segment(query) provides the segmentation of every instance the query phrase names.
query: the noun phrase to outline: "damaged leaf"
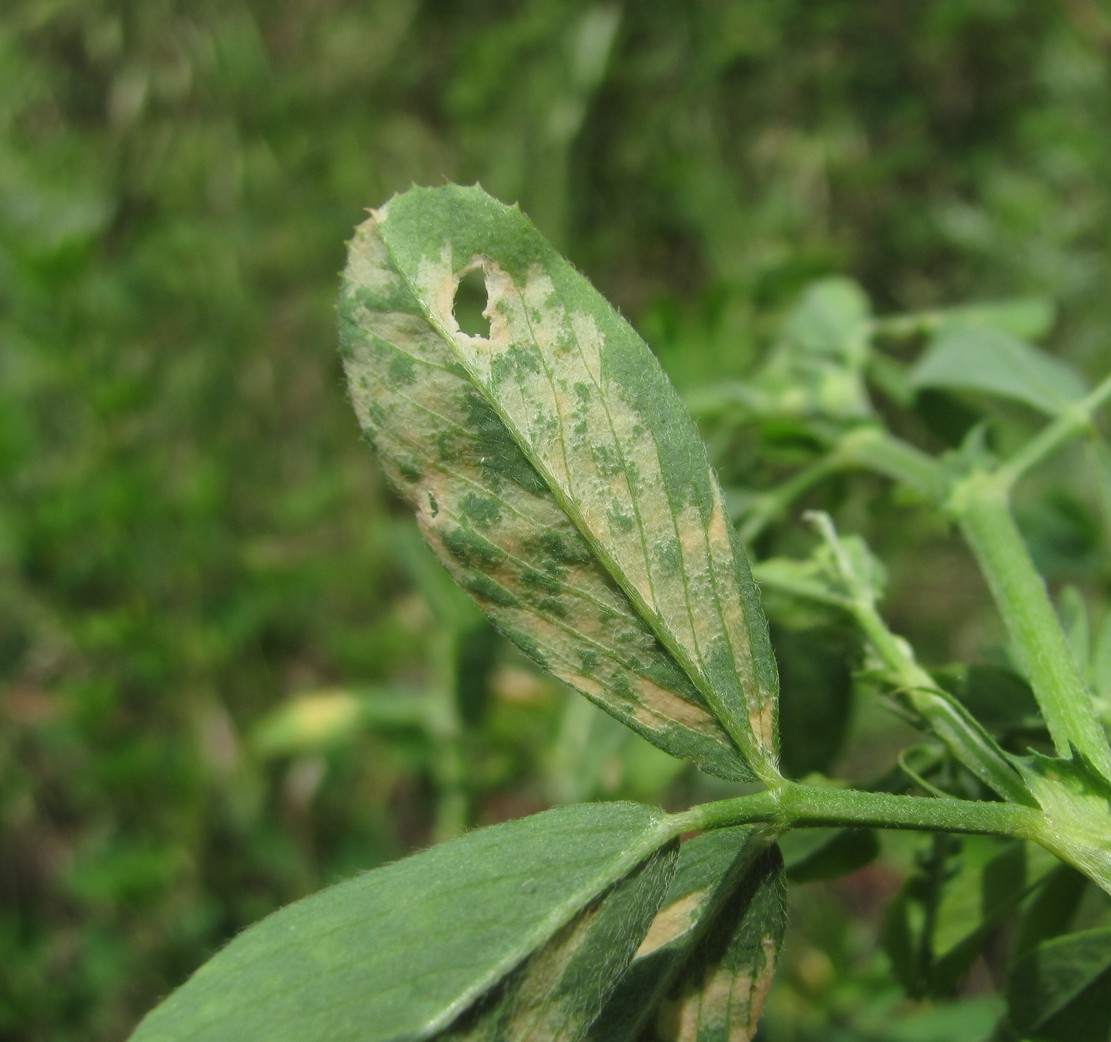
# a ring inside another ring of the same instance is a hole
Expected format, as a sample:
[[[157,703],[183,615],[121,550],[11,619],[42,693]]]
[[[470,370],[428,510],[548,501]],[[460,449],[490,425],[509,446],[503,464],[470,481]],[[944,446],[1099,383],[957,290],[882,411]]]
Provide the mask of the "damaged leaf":
[[[668,894],[615,994],[591,1029],[589,1042],[746,1042],[753,1037],[774,971],[785,924],[785,890],[782,857],[760,828],[736,827],[702,835],[682,844],[678,869]]]
[[[479,830],[339,884],[278,911],[241,934],[143,1020],[130,1042],[298,1042],[318,1038],[336,1042],[416,1042],[458,1027],[457,1039],[526,1039],[529,1024],[563,1023],[584,1031],[641,938],[668,887],[675,863],[675,841],[662,812],[635,803],[569,806]]]
[[[534,1042],[540,1038],[574,1042],[582,1038],[623,973],[654,918],[676,868],[678,843],[671,843],[650,857],[579,914],[441,1037],[446,1042]]]
[[[775,780],[777,682],[763,615],[699,435],[655,359],[637,335],[521,214],[476,189],[448,186],[398,195],[359,228],[350,247],[339,307],[342,350],[350,393],[361,424],[393,482],[415,511],[423,535],[451,573],[503,631],[540,664],[660,747],[724,778]],[[488,336],[462,333],[453,311],[460,280],[478,269],[485,280]]]

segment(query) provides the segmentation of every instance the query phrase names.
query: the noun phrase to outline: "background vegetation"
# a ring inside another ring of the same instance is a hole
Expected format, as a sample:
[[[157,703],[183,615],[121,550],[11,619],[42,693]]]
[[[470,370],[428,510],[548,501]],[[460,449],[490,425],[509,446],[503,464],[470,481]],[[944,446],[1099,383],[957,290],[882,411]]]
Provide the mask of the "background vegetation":
[[[628,796],[678,805],[714,784],[691,776],[532,673],[446,591],[357,435],[336,359],[333,306],[346,238],[364,210],[412,183],[474,182],[521,207],[642,331],[692,401],[718,377],[748,371],[806,283],[825,274],[850,274],[883,313],[1002,297],[1047,296],[1058,304],[1053,347],[1090,376],[1106,370],[1111,319],[1111,17],[1097,1],[941,0],[924,5],[750,0],[738,3],[425,2],[8,0],[0,27],[0,1035],[15,1042],[120,1039],[148,1007],[230,935],[277,905],[460,828],[584,796]],[[764,1030],[767,1039],[974,1039],[992,1023],[990,959],[961,986],[959,1006],[906,1004],[879,949],[882,903],[900,886],[917,848],[889,839],[883,859],[831,889],[798,886],[785,966]],[[976,652],[993,630],[965,559],[861,479],[835,488],[846,529],[864,528],[893,573],[888,615],[935,663]],[[1107,599],[1109,564],[1090,555],[1098,526],[1062,472],[1026,523],[1046,569]],[[874,771],[898,726],[843,677],[857,760],[836,759],[838,772]],[[827,766],[841,753],[809,711],[791,715],[785,694],[785,742],[798,772]],[[736,462],[760,458],[760,444],[707,422],[726,482],[760,484]],[[807,661],[781,633],[786,677]]]

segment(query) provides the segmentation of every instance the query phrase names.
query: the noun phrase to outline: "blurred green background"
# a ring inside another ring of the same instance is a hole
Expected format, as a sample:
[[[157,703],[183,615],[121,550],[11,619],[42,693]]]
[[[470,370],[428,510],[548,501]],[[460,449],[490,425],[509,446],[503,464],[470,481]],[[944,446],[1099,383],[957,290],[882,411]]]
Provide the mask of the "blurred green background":
[[[0,23],[0,1037],[17,1042],[121,1039],[144,1011],[226,938],[279,904],[468,825],[528,812],[555,800],[615,795],[678,802],[709,789],[536,676],[442,588],[359,436],[341,384],[332,311],[346,238],[365,210],[413,183],[476,182],[521,207],[647,336],[682,391],[748,369],[801,289],[814,277],[841,272],[861,282],[882,314],[1003,296],[1050,295],[1060,307],[1052,347],[1089,374],[1106,367],[1111,311],[1111,14],[1098,1],[938,0],[928,3],[777,0],[664,3],[221,0],[7,0]],[[840,894],[846,913],[808,897],[812,940],[797,940],[774,1038],[865,1038],[897,996],[872,950],[878,902],[896,883],[875,868]],[[471,725],[443,707],[459,679],[478,685]]]

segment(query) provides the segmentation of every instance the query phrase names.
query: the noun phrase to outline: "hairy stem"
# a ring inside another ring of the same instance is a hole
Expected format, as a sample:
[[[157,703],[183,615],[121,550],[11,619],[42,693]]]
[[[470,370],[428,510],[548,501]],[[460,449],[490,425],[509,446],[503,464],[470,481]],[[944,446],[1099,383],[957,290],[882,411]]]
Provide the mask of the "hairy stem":
[[[1095,412],[1111,398],[1111,373],[1086,397],[1067,409],[1020,450],[997,471],[998,479],[1009,489],[1027,471],[1055,452],[1073,438],[1090,430]]]
[[[975,473],[955,484],[947,506],[976,556],[1016,650],[1020,667],[1030,681],[1058,755],[1071,756],[1070,744],[1085,754],[1105,775],[1111,773],[1111,748],[1094,709],[1094,702],[1048,596],[1047,587],[1035,567],[1011,513],[1007,497],[1008,483],[998,475]]]
[[[870,471],[891,479],[933,502],[941,502],[944,496],[945,480],[941,465],[930,455],[895,437],[879,426],[868,426],[855,429],[844,436],[834,450],[832,458],[840,468],[854,467]]]
[[[778,787],[750,795],[704,804],[671,817],[670,824],[676,833],[699,829],[711,829],[743,824],[765,824],[776,832],[798,827],[874,827],[926,831],[989,834],[1036,840],[1043,831],[1043,815],[1033,808],[1007,803],[935,798],[822,787],[786,781]]]
[[[1013,802],[1035,804],[1033,799],[1019,775],[987,732],[960,704],[940,690],[930,674],[919,665],[908,642],[891,631],[878,611],[874,588],[867,578],[858,574],[842,548],[831,519],[826,514],[816,513],[810,517],[831,549],[846,591],[842,605],[851,615],[901,696],[930,727],[954,758],[997,794]]]

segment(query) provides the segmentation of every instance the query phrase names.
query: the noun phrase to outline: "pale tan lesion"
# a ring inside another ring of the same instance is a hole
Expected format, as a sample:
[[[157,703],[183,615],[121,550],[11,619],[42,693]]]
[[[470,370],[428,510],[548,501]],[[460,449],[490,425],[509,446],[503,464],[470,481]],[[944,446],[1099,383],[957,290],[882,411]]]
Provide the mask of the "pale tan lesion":
[[[764,959],[764,965],[755,978],[744,982],[744,990],[740,996],[747,1010],[746,1023],[737,1025],[737,1032],[731,1036],[730,1042],[750,1042],[763,1011],[764,1005],[776,970],[778,951],[778,943],[774,937],[764,937],[761,943]]]
[[[756,740],[758,745],[769,757],[773,756],[776,746],[776,720],[774,703],[766,701],[754,704],[748,713],[748,720],[749,728]]]
[[[378,292],[395,288],[401,279],[390,265],[387,251],[378,229],[385,219],[386,207],[377,210],[371,210],[369,218],[356,228],[345,271],[345,278],[356,285]]]
[[[525,971],[525,980],[515,996],[512,1012],[500,1026],[497,1037],[522,1042],[532,1039],[557,1038],[555,1032],[567,1022],[570,1012],[560,1004],[551,1001],[552,986],[563,979],[589,935],[601,907],[600,903],[583,911],[530,960]]]
[[[718,1034],[724,1029],[730,1042],[752,1042],[776,968],[778,944],[774,937],[766,936],[762,940],[754,961],[747,970],[735,972],[726,965],[708,966],[700,976],[684,981],[679,992],[661,1003],[656,1020],[661,1037],[677,1042],[696,1042],[703,1028]]]
[[[706,900],[710,893],[709,888],[702,888],[684,896],[660,911],[653,920],[634,957],[638,959],[647,956],[688,933],[697,923]]]
[[[648,713],[680,725],[690,730],[706,735],[713,735],[727,741],[716,719],[707,710],[646,678],[637,677],[634,689],[639,698],[637,705],[637,719],[646,724],[641,714]]]

